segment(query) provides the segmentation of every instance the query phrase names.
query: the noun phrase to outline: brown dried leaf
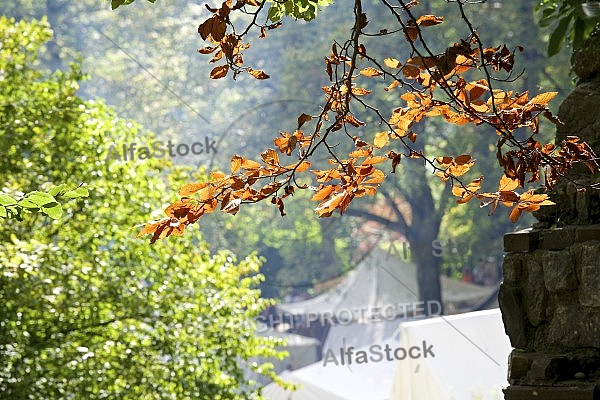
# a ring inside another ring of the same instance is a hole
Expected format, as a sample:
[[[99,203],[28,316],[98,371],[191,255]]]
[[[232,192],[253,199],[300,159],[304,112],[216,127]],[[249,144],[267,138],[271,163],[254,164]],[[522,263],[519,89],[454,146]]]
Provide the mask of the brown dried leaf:
[[[313,117],[304,113],[298,117],[298,129],[307,122],[311,121]]]
[[[415,42],[417,39],[419,34],[419,30],[418,26],[414,24],[414,22],[413,21],[409,21],[406,28],[404,30],[405,35],[407,39],[411,42]],[[413,22],[412,24],[409,23]]]
[[[263,71],[261,70],[256,70],[250,69],[249,68],[248,73],[257,79],[261,80],[268,79],[271,77]]]
[[[210,73],[210,78],[213,79],[219,79],[225,77],[227,74],[229,69],[229,65],[225,64],[225,65],[215,67]]]

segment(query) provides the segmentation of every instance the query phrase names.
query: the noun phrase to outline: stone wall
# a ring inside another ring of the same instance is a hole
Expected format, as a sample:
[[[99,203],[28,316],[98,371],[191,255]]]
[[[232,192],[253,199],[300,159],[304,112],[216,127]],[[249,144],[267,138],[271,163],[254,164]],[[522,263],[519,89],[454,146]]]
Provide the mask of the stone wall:
[[[600,399],[598,391],[600,384],[600,224],[572,226],[552,229],[533,229],[505,235],[505,258],[503,264],[504,280],[500,288],[499,301],[506,332],[515,350],[510,354],[508,377],[510,385],[505,391],[505,399]]]

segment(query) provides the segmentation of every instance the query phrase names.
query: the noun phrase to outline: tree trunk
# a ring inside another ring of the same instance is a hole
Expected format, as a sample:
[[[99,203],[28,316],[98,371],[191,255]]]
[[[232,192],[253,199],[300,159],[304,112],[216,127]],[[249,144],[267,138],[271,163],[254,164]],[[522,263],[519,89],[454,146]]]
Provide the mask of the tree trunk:
[[[442,298],[440,276],[440,269],[441,261],[440,254],[435,251],[433,245],[438,236],[440,221],[430,221],[432,224],[422,225],[421,229],[415,227],[411,229],[408,238],[411,250],[412,260],[416,264],[419,300],[424,302],[431,301],[437,301],[442,306]]]
[[[320,225],[321,237],[321,257],[323,268],[327,269],[327,275],[333,275],[339,272],[336,258],[334,229],[333,224],[336,222],[323,218],[318,219]]]

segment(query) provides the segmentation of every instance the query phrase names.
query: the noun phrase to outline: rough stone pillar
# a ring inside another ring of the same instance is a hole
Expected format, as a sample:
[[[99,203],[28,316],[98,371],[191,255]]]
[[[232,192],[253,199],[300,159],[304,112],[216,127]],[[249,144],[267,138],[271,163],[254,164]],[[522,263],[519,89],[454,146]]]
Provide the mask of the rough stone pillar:
[[[600,183],[600,174],[593,175],[583,168],[575,168],[570,175],[554,188],[550,195],[556,206],[543,207],[535,215],[540,222],[532,229],[505,235],[505,256],[503,264],[504,279],[499,290],[499,302],[506,332],[514,349],[509,357],[508,386],[504,391],[506,400],[544,399],[587,400],[600,400],[600,191],[589,188],[581,192],[571,180],[590,185]],[[561,105],[558,115],[564,125],[557,130],[557,144],[569,135],[577,135],[589,143],[596,153],[600,155],[600,32],[597,31],[586,43],[583,49],[573,54],[573,69],[580,79],[579,83]]]
[[[504,279],[499,292],[499,302],[506,332],[514,349],[510,355],[508,377],[510,386],[505,390],[505,400],[530,399],[600,399],[598,391],[600,380],[600,224],[551,229],[529,230],[505,235],[505,258],[503,264]]]

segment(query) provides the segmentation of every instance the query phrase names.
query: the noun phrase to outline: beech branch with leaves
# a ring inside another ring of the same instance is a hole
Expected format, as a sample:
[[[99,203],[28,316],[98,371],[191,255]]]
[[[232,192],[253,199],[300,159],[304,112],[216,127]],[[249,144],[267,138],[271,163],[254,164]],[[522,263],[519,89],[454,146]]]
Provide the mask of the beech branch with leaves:
[[[0,219],[7,219],[14,218],[18,220],[22,220],[24,214],[31,213],[40,213],[56,220],[62,216],[62,206],[58,201],[62,199],[75,199],[83,197],[88,197],[89,193],[87,188],[80,186],[70,190],[66,184],[61,184],[51,189],[47,192],[33,191],[22,195],[17,198],[0,192]]]
[[[395,17],[398,26],[392,30],[368,31],[369,18],[363,11],[361,0],[354,0],[354,23],[350,37],[343,43],[333,43],[330,55],[325,58],[325,73],[331,83],[323,88],[325,98],[319,115],[300,114],[296,131],[279,133],[272,148],[265,149],[258,161],[239,155],[232,156],[229,173],[212,172],[209,181],[186,184],[178,193],[182,197],[165,209],[166,217],[146,224],[138,235],[152,234],[151,243],[171,235],[182,236],[185,227],[198,221],[202,216],[218,209],[229,214],[236,214],[242,204],[270,200],[284,216],[284,200],[299,190],[314,190],[315,212],[321,217],[331,216],[337,209],[342,215],[355,198],[375,195],[386,176],[386,170],[393,174],[403,158],[421,159],[441,181],[451,185],[459,204],[478,198],[481,207],[489,207],[491,215],[499,204],[513,208],[509,218],[515,223],[523,212],[531,212],[552,203],[546,196],[525,187],[541,181],[547,189],[551,188],[577,164],[585,164],[593,174],[598,171],[597,158],[590,146],[576,137],[569,137],[559,145],[538,142],[539,120],[541,116],[556,124],[562,123],[549,111],[548,104],[557,92],[540,93],[532,97],[527,92],[516,93],[496,87],[512,80],[515,52],[504,45],[486,48],[465,12],[468,1],[459,0],[455,3],[470,34],[438,53],[433,51],[427,39],[427,30],[444,22],[443,16],[418,14],[418,1],[401,1],[395,6],[387,0],[380,1]],[[267,72],[244,65],[243,52],[251,46],[243,40],[255,29],[263,39],[268,31],[282,27],[282,13],[275,13],[264,2],[253,0],[226,0],[218,8],[206,7],[213,14],[199,25],[198,33],[209,44],[198,51],[203,54],[212,54],[211,62],[225,62],[212,70],[209,77],[220,80],[232,72],[233,78],[245,72],[258,79],[269,79]],[[491,140],[496,143],[496,158],[504,173],[495,191],[483,191],[483,176],[466,180],[466,175],[476,162],[469,154],[447,155],[429,155],[415,147],[419,135],[414,130],[416,124],[427,118],[440,118],[448,123],[458,125],[470,124],[492,126],[497,134]],[[382,37],[392,35],[411,54],[406,59],[393,52],[382,60],[370,56],[362,38],[367,37]],[[368,103],[370,89],[379,80],[383,91],[399,93],[400,102],[387,114]],[[376,132],[366,132],[366,123],[358,119],[354,110],[358,106],[373,113],[384,128]],[[315,150],[325,148],[332,168],[324,170],[310,169]],[[252,20],[240,30],[232,23],[231,13],[243,13]],[[313,185],[298,183],[297,176],[308,171],[313,174]],[[350,152],[341,154],[336,145],[341,140],[347,140],[354,146]]]

